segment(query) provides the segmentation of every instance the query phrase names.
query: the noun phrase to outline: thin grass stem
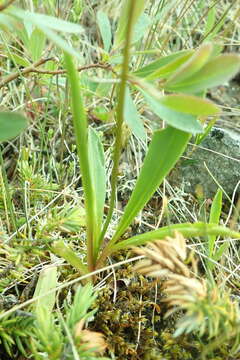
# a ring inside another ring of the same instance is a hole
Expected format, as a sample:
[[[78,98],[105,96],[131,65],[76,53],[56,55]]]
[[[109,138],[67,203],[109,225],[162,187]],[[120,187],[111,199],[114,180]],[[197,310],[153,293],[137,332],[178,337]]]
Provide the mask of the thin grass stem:
[[[136,4],[135,0],[132,0],[130,5],[129,12],[127,28],[126,36],[126,40],[123,52],[123,59],[121,77],[121,81],[119,86],[118,95],[118,102],[116,112],[116,135],[114,147],[113,160],[113,167],[111,177],[111,195],[110,199],[109,208],[106,220],[104,224],[102,232],[100,236],[99,243],[101,243],[105,235],[111,220],[113,213],[116,199],[116,195],[118,174],[119,162],[121,153],[122,145],[122,127],[124,120],[124,113],[125,95],[128,73],[130,54],[131,40],[133,29],[134,12]]]

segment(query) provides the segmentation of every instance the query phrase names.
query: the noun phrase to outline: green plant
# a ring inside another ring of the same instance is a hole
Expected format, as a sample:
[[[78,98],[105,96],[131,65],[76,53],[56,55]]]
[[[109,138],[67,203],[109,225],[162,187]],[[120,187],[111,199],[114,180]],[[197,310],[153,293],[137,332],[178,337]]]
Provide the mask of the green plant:
[[[57,33],[64,30],[70,33],[80,33],[84,30],[79,26],[59,19],[10,7],[3,16],[10,17],[13,25],[27,19],[31,26],[50,39],[65,52],[64,62],[70,84],[74,130],[85,198],[86,227],[87,239],[87,266],[62,240],[53,244],[51,249],[72,264],[84,275],[102,266],[109,255],[118,250],[142,244],[155,238],[163,238],[167,235],[172,235],[176,229],[186,236],[207,236],[212,239],[217,236],[233,236],[239,238],[239,234],[216,223],[187,223],[170,225],[154,231],[124,239],[122,237],[136,216],[143,208],[183,153],[191,137],[204,132],[203,123],[206,116],[218,116],[220,111],[217,106],[205,98],[206,90],[230,79],[240,70],[240,57],[235,54],[219,54],[219,46],[204,42],[197,50],[184,50],[159,59],[145,66],[131,69],[128,64],[132,62],[131,51],[132,47],[139,38],[134,31],[141,21],[145,5],[144,1],[125,0],[123,4],[113,44],[110,44],[110,26],[106,15],[98,13],[99,27],[104,46],[103,59],[105,63],[98,65],[109,70],[115,78],[108,77],[114,84],[113,90],[117,101],[114,106],[115,122],[115,142],[113,150],[113,168],[111,178],[111,194],[107,216],[105,220],[103,214],[106,195],[106,178],[103,147],[99,134],[89,126],[83,100],[82,87],[77,70],[71,57],[81,58],[78,52]],[[105,238],[115,207],[119,163],[123,144],[123,124],[134,115],[136,122],[131,125],[136,134],[144,131],[131,97],[137,92],[142,97],[154,113],[165,122],[165,127],[154,131],[137,181],[128,203],[111,239],[106,243]],[[113,66],[115,54],[122,55],[122,62],[119,75],[119,65]],[[35,71],[38,65],[53,59],[45,58],[35,63],[28,72]]]
[[[101,225],[103,214],[105,187],[104,179],[105,175],[102,156],[103,152],[101,143],[97,133],[87,127],[87,123],[83,101],[78,99],[81,92],[79,78],[70,56],[66,54],[65,59],[71,90],[73,118],[79,159],[82,173],[85,197],[87,224],[88,268],[89,272],[102,265],[107,257],[114,251],[134,245],[139,245],[156,237],[160,238],[167,234],[172,234],[175,228],[185,235],[202,235],[206,234],[210,236],[223,235],[224,231],[229,231],[218,226],[214,220],[211,224],[185,224],[173,225],[125,240],[120,239],[136,215],[143,207],[172,168],[185,149],[191,134],[197,134],[203,131],[202,125],[196,118],[219,114],[219,110],[216,105],[202,97],[208,87],[215,86],[229,79],[238,71],[240,64],[239,56],[232,54],[215,56],[216,50],[211,44],[204,44],[196,51],[168,57],[155,62],[130,74],[128,67],[130,56],[131,34],[139,9],[134,9],[134,2],[128,1],[129,10],[127,31],[121,28],[122,32],[126,31],[126,40],[123,52],[123,61],[119,87],[117,94],[116,117],[116,137],[113,156],[113,168],[111,180],[111,196],[108,214],[102,229]],[[131,113],[126,113],[127,96],[131,96],[127,88],[129,83],[132,87],[132,91],[140,91],[153,111],[168,124],[167,128],[155,132],[150,144],[137,182],[122,217],[112,238],[105,247],[101,249],[102,243],[112,216],[114,207],[119,160],[122,147],[122,128],[125,116],[131,117]],[[152,84],[154,79],[161,80],[160,86],[162,90],[178,93],[163,96],[157,87]],[[117,32],[115,45],[119,46],[119,32]],[[120,19],[118,31],[120,31],[120,23],[126,8],[124,8]],[[161,158],[157,159],[160,153]],[[187,95],[188,93],[197,95]]]
[[[57,286],[57,268],[54,266],[49,266],[42,270],[40,274],[36,289],[34,295],[36,301],[33,308],[33,312],[36,316],[31,344],[32,351],[36,360],[40,360],[46,358],[53,360],[57,360],[63,356],[67,359],[81,359],[92,360],[99,359],[106,360],[108,359],[100,356],[105,349],[106,345],[103,336],[99,333],[84,329],[84,325],[91,319],[97,310],[95,308],[90,311],[89,310],[94,304],[97,295],[93,293],[93,287],[90,283],[83,287],[79,286],[77,289],[72,303],[64,302],[64,309],[61,311],[52,312],[56,301],[56,294],[53,292],[43,299],[37,300],[37,298]]]
[[[19,113],[11,112],[0,112],[0,144],[15,137],[21,133],[25,129],[27,125],[27,121],[25,117]],[[9,213],[14,230],[16,230],[16,221],[13,208],[11,194],[6,173],[4,166],[4,160],[3,162],[2,151],[0,147],[0,165],[1,179],[1,183],[3,190],[3,195],[5,208],[7,213]]]
[[[215,268],[217,260],[218,261],[219,261],[223,254],[227,249],[229,247],[229,243],[228,242],[224,242],[219,246],[217,248],[216,239],[217,241],[217,236],[208,236],[207,260],[207,266],[210,272]],[[211,207],[209,219],[209,222],[212,223],[218,224],[220,219],[222,208],[222,190],[218,189],[218,190],[213,200]]]

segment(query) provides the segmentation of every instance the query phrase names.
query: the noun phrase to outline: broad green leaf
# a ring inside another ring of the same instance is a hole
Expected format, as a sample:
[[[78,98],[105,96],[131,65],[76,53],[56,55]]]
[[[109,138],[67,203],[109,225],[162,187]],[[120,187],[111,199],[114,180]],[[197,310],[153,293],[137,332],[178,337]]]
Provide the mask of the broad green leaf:
[[[99,234],[101,229],[105,200],[106,192],[106,178],[105,163],[103,146],[101,142],[100,138],[97,132],[93,128],[89,127],[88,134],[88,151],[90,168],[93,187],[94,195],[95,200],[96,198],[96,215],[97,219],[96,220]]]
[[[166,79],[170,77],[174,72],[192,56],[192,52],[187,52],[185,53],[184,53],[180,56],[176,57],[175,59],[163,66],[162,66],[157,70],[146,77],[147,80],[154,80],[162,78]]]
[[[128,87],[127,86],[125,93],[124,115],[124,119],[132,131],[135,136],[144,141],[146,139],[146,135],[144,127],[142,122],[140,118],[135,105],[133,101]]]
[[[214,197],[210,212],[209,223],[211,223],[218,224],[220,219],[222,207],[222,190],[220,189],[219,188],[215,196]],[[211,258],[212,257],[214,250],[215,243],[216,237],[214,236],[209,236],[208,239],[208,254]]]
[[[100,10],[97,13],[97,19],[98,25],[103,42],[104,46],[104,50],[108,52],[110,50],[112,38],[111,25],[108,17],[105,13]]]
[[[151,23],[149,16],[147,14],[143,13],[139,18],[137,22],[134,27],[133,36],[132,42],[134,43],[138,41],[145,35],[147,30]]]
[[[210,101],[196,96],[183,94],[174,94],[172,95],[167,95],[159,99],[159,102],[163,105],[175,111],[187,114],[198,116],[206,116],[219,115],[220,111],[219,107]]]
[[[114,47],[117,47],[122,44],[126,37],[127,26],[128,22],[129,11],[131,4],[132,0],[123,0],[123,2],[117,28],[116,34],[115,36]],[[137,0],[135,6],[135,10],[133,16],[133,25],[135,25],[136,24],[144,9],[147,3],[147,1],[143,0]]]
[[[134,75],[144,78],[150,75],[164,66],[167,65],[178,58],[188,54],[189,58],[193,52],[192,50],[183,50],[167,56],[161,57],[160,59],[156,60],[145,66],[139,69],[134,72]]]
[[[160,99],[157,99],[143,91],[142,92],[148,104],[152,111],[168,124],[177,129],[188,132],[193,134],[202,133],[203,131],[202,125],[200,124],[195,116],[174,110],[167,106],[161,103]]]
[[[0,112],[0,142],[9,140],[15,137],[21,133],[27,126],[27,121],[25,117],[20,114],[13,112]]]
[[[50,39],[65,52],[76,57],[82,61],[82,57],[80,53],[69,45],[67,41],[57,34],[56,31],[60,31],[66,33],[80,33],[83,31],[81,26],[53,17],[46,15],[34,13],[16,8],[10,8],[8,11],[11,15],[20,19],[31,23],[40,30]],[[42,45],[43,39],[41,39],[41,47]]]
[[[83,32],[83,28],[78,24],[76,24],[60,19],[59,18],[47,15],[23,10],[15,7],[13,7],[7,11],[9,12],[9,13],[23,20],[27,19],[26,20],[36,25],[40,25],[41,27],[45,27],[53,30],[62,32],[67,33],[73,33],[77,34]]]
[[[15,63],[21,66],[26,67],[31,65],[31,64],[28,60],[23,57],[18,55],[19,54],[13,53],[11,53],[11,57],[14,63]]]
[[[84,265],[80,257],[77,256],[76,252],[75,252],[62,240],[58,240],[53,243],[51,247],[52,252],[66,260],[67,262],[80,271],[80,273],[84,275],[85,274],[87,273],[87,269],[86,265]]]
[[[138,178],[137,182],[118,226],[112,241],[113,244],[123,233],[138,213],[150,199],[153,194],[173,167],[184,151],[190,138],[190,134],[170,127],[165,128],[167,129],[156,131],[154,134]]]
[[[176,231],[180,232],[186,238],[192,237],[196,237],[210,235],[220,236],[224,237],[225,236],[240,239],[240,233],[219,225],[201,222],[193,223],[189,223],[175,224],[163,227],[157,230],[152,231],[142,234],[136,235],[126,240],[121,241],[116,244],[111,248],[111,252],[113,252],[130,247],[143,245],[150,241],[157,239],[163,239],[167,236],[174,236]]]
[[[33,61],[37,61],[42,56],[44,49],[46,41],[46,37],[44,33],[40,30],[37,28],[35,28],[32,32],[30,37],[29,40],[29,44],[28,49],[31,55]]]
[[[203,43],[199,49],[195,51],[193,55],[175,71],[167,81],[165,85],[167,85],[166,86],[175,84],[184,81],[190,77],[202,68],[210,58],[213,48],[212,44],[208,43]]]
[[[65,52],[70,55],[74,56],[80,60],[82,60],[82,57],[80,53],[69,45],[68,42],[61,37],[56,33],[48,28],[41,26],[43,25],[37,25],[36,23],[36,25],[48,38],[52,40],[53,44],[54,43]]]
[[[41,270],[39,277],[33,297],[35,298],[39,296],[43,295],[49,291],[57,287],[57,266],[56,266],[51,265],[46,267]],[[43,307],[45,308],[50,312],[52,311],[55,304],[55,292],[52,292],[46,296],[41,298],[34,303],[34,311],[37,313],[39,309]]]
[[[231,79],[235,75],[239,72],[240,68],[240,56],[235,54],[223,54],[211,60],[204,65],[199,71],[189,78],[184,81],[171,85],[166,85],[164,86],[167,91],[173,91],[189,93],[195,93],[206,89],[212,87],[220,85]]]

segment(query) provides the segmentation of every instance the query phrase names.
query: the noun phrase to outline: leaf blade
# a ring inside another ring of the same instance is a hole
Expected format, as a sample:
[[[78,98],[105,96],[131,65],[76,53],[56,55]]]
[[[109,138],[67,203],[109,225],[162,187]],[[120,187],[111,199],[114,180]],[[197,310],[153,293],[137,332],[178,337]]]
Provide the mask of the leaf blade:
[[[144,78],[149,76],[160,69],[162,67],[169,64],[170,63],[174,60],[185,55],[189,54],[190,57],[193,52],[190,50],[183,50],[172,54],[168,55],[154,61],[136,70],[133,74],[138,77]]]
[[[110,50],[112,38],[111,25],[108,17],[107,14],[100,10],[97,13],[97,19],[98,25],[103,42],[104,48],[105,51],[108,52]]]
[[[213,47],[211,43],[203,43],[186,62],[182,64],[172,76],[167,80],[166,85],[166,86],[171,85],[184,81],[190,77],[202,68],[206,63],[209,59],[212,53],[213,49]]]
[[[32,22],[33,24],[37,24],[42,26],[53,30],[56,31],[79,34],[78,33],[83,33],[83,28],[78,24],[73,23],[48,15],[37,13],[32,12],[27,10],[24,10],[14,7],[10,9],[9,8],[8,12],[15,17]]]
[[[163,106],[164,105],[170,108],[175,111],[197,116],[206,116],[219,115],[220,111],[219,107],[209,100],[201,98],[196,96],[183,94],[174,94],[170,95],[162,96],[159,100]]]
[[[128,87],[127,86],[125,93],[124,115],[124,119],[132,131],[135,136],[143,141],[146,139],[146,133],[142,122],[140,118],[135,105],[131,96],[131,94]]]
[[[0,142],[7,141],[15,137],[21,133],[27,126],[27,122],[26,118],[22,115],[14,112],[0,112]]]
[[[220,219],[222,207],[222,195],[223,193],[221,189],[218,189],[218,190],[214,197],[210,212],[209,220],[209,224],[210,223],[218,224]],[[208,255],[211,259],[213,256],[216,238],[216,236],[212,235],[210,236],[208,236]]]
[[[105,166],[104,153],[103,146],[101,142],[98,134],[93,128],[89,127],[88,136],[88,151],[91,175],[94,192],[95,193],[94,197],[96,200],[96,214],[97,220],[96,218],[97,228],[98,228],[97,232],[100,233],[101,229],[105,200],[106,192],[106,177]]]
[[[53,289],[57,287],[57,266],[49,265],[51,266],[47,266],[41,270],[35,290],[33,298],[43,295]],[[35,312],[38,313],[39,309],[43,308],[44,307],[50,312],[52,311],[55,303],[55,292],[53,292],[44,297],[36,301],[33,307]]]
[[[214,87],[220,85],[225,82],[228,81],[237,74],[240,69],[240,56],[235,54],[223,54],[213,59],[208,62],[196,73],[185,81],[173,84],[173,85],[166,83],[164,87],[167,91],[172,91],[188,93],[196,93],[204,90],[207,88]]]
[[[183,152],[190,137],[189,134],[173,128],[169,127],[165,129],[157,131],[154,134],[151,142],[136,184],[116,231],[112,240],[112,244],[121,236],[137,214],[151,197],[166,175],[167,175]],[[161,158],[159,159],[159,154],[161,154]]]
[[[176,111],[168,107],[161,103],[160,99],[157,99],[145,92],[145,91],[141,90],[148,104],[154,113],[157,115],[169,125],[179,130],[186,131],[193,134],[202,133],[203,131],[202,125],[198,122],[196,116]]]

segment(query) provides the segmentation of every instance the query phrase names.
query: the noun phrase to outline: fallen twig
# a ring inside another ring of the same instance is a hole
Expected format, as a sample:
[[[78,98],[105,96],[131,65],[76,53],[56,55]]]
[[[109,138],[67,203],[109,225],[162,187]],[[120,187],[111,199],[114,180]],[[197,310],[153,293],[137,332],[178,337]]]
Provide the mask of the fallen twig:
[[[37,69],[37,67],[47,62],[47,61],[54,60],[54,58],[50,57],[52,58],[42,58],[40,59],[36,62],[31,65],[9,75],[4,78],[0,81],[0,88],[1,88],[6,85],[10,82],[21,76],[26,75],[30,73],[35,73],[44,74],[55,75],[64,74],[67,72],[64,69],[52,71],[49,70]],[[115,73],[110,64],[102,64],[96,63],[98,64],[90,64],[85,66],[81,66],[77,68],[78,72],[90,69],[97,68],[108,69]]]
[[[0,5],[0,11],[3,11],[4,10],[12,4],[15,0],[8,0],[10,1],[6,1],[4,4]]]

